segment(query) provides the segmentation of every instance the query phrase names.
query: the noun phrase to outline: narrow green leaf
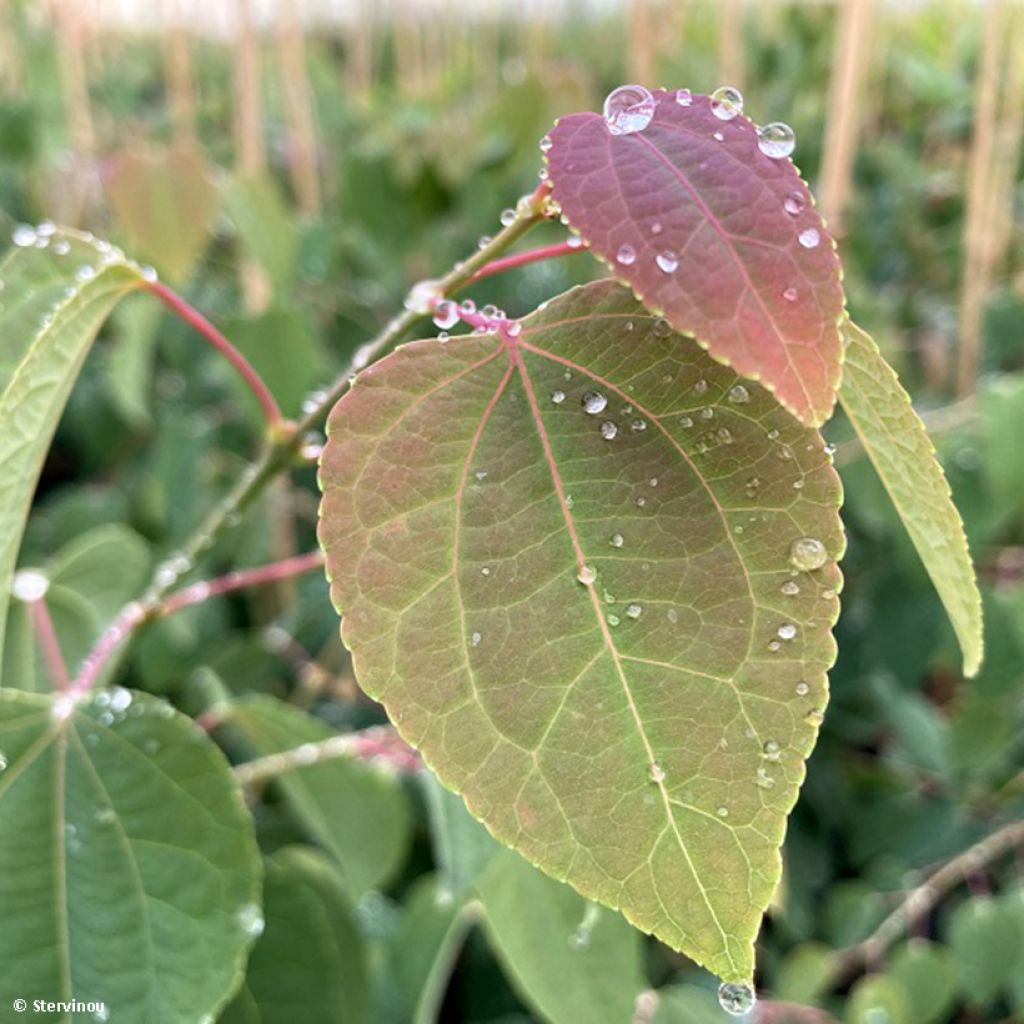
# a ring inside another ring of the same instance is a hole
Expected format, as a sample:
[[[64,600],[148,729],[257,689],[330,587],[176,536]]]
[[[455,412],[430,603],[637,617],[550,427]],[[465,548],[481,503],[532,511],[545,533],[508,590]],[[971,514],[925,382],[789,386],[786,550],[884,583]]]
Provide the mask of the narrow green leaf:
[[[582,899],[574,890],[545,876],[512,851],[502,851],[477,884],[485,913],[485,927],[490,941],[520,996],[551,1024],[618,1024],[630,1020],[637,996],[643,987],[640,937],[619,914]]]
[[[960,517],[952,502],[949,487],[925,428],[893,370],[885,361],[873,339],[848,319],[844,324],[845,359],[839,399],[890,496],[942,600],[960,643],[966,676],[974,676],[980,665],[983,652],[981,601]]]
[[[367,1002],[365,956],[350,904],[342,889],[313,857],[301,849],[287,848],[265,861],[263,906],[266,928],[250,954],[244,985],[220,1019],[222,1024],[363,1024],[367,1019]]]
[[[606,280],[566,293],[523,321],[521,334],[411,343],[367,370],[332,413],[322,469],[321,535],[335,602],[362,687],[385,704],[396,726],[496,836],[548,871],[731,980],[751,979],[754,938],[780,876],[779,846],[826,703],[843,538],[838,513],[839,485],[819,434],[800,425],[770,394],[722,366],[640,306],[623,287]]]
[[[398,779],[371,765],[347,757],[301,766],[279,776],[277,781],[290,805],[312,836],[337,858],[351,897],[358,900],[366,891],[390,880],[405,859],[410,836],[410,816],[408,803]],[[234,702],[230,719],[260,757],[327,740],[335,734],[325,723],[272,697],[254,696]]]
[[[12,576],[28,511],[45,455],[75,379],[99,327],[121,297],[142,282],[140,271],[117,251],[91,237],[44,227],[43,235],[20,228],[16,238],[21,244],[0,265],[0,282],[3,286],[0,314],[0,466],[0,648],[1,652]]]
[[[6,765],[0,777],[0,903],[4,908],[4,926],[0,931],[0,1006],[10,1007],[15,998],[105,1003],[111,1024],[162,1024],[170,1020],[199,1020],[216,1012],[238,985],[247,949],[258,932],[260,866],[251,820],[226,761],[209,739],[188,719],[152,697],[117,689],[100,691],[72,706],[67,697],[52,699],[15,691],[0,692],[0,742]],[[42,1013],[33,1018],[52,1023],[93,1021],[91,1014]]]

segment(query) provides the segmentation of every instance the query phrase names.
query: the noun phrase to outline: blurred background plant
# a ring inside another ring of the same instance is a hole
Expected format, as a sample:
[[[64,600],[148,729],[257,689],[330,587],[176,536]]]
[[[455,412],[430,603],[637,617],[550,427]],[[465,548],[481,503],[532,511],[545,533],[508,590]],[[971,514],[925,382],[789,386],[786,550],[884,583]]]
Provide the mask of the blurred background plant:
[[[149,264],[216,322],[264,376],[285,414],[294,416],[398,307],[411,282],[443,271],[498,227],[498,214],[537,183],[538,141],[559,114],[598,107],[607,90],[627,79],[709,92],[724,81],[741,87],[754,120],[786,119],[797,131],[796,159],[840,238],[850,307],[899,369],[934,435],[967,529],[985,595],[987,658],[978,679],[965,683],[939,602],[864,456],[840,420],[828,427],[845,485],[849,547],[831,705],[785,845],[786,874],[759,944],[760,1020],[898,1024],[1024,1020],[1024,907],[1019,820],[1024,800],[1024,338],[1021,141],[1024,124],[1024,7],[1014,2],[651,0],[538,2],[258,0],[5,0],[0,17],[0,228],[48,219],[89,229]],[[120,683],[165,697],[204,723],[236,762],[294,751],[241,767],[267,859],[265,926],[242,991],[222,1021],[663,1023],[722,1020],[710,976],[499,849],[388,730],[379,709],[358,692],[320,573],[210,600],[145,627],[112,669]],[[44,469],[20,562],[49,576],[48,605],[67,661],[77,664],[112,617],[211,508],[259,442],[260,409],[223,361],[143,293],[119,307],[80,377]],[[197,569],[204,577],[312,549],[317,499],[312,467],[274,484]],[[593,262],[572,256],[485,281],[469,293],[517,314],[594,273]],[[51,688],[27,604],[13,604],[2,676],[22,688]],[[356,729],[359,734],[313,764],[310,745]],[[1005,825],[1004,840],[957,857]],[[937,869],[943,873],[913,901],[907,896]]]

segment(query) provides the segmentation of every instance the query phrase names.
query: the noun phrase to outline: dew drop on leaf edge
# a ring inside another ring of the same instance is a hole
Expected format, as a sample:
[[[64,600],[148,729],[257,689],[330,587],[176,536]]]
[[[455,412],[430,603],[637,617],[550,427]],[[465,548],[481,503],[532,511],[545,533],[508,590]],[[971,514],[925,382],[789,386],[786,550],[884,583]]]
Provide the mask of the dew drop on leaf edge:
[[[718,999],[721,1006],[728,1014],[735,1016],[742,1016],[748,1013],[754,1006],[756,1002],[756,997],[753,987],[745,983],[727,982],[720,985],[718,991]]]
[[[814,537],[802,537],[792,543],[790,551],[790,562],[795,568],[805,571],[810,571],[821,568],[829,558],[823,542]]]
[[[773,159],[781,159],[791,155],[795,147],[795,133],[789,125],[782,122],[774,122],[757,128],[758,147],[762,153]]]
[[[647,127],[655,112],[656,102],[650,91],[640,85],[631,84],[621,86],[610,92],[604,101],[603,114],[611,135],[627,135],[641,131]]]
[[[711,108],[714,115],[720,120],[727,121],[733,119],[743,111],[743,95],[738,89],[728,86],[720,86],[711,95]]]

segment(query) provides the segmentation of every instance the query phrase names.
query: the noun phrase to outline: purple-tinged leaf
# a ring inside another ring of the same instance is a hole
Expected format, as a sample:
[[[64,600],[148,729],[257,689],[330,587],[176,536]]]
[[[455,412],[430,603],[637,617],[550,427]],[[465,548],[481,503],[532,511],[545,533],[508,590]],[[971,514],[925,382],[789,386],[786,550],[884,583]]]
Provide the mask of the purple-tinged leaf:
[[[749,981],[753,970],[753,941],[780,876],[779,846],[826,703],[843,538],[838,512],[840,488],[819,434],[798,424],[762,387],[747,383],[651,315],[615,282],[606,280],[566,293],[523,321],[521,334],[413,342],[365,370],[331,415],[320,475],[323,498],[319,531],[335,602],[361,687],[384,704],[400,732],[499,839],[591,899],[601,901],[729,980]]]
[[[665,315],[678,331],[692,335],[718,361],[763,384],[803,423],[817,426],[830,416],[840,375],[841,349],[838,326],[844,304],[838,256],[807,188],[790,159],[769,157],[759,148],[756,127],[742,114],[723,121],[712,112],[710,98],[695,94],[685,106],[676,101],[676,93],[657,90],[655,114],[643,130],[614,135],[601,115],[581,112],[560,119],[551,132],[547,160],[554,196],[570,224],[652,312]]]

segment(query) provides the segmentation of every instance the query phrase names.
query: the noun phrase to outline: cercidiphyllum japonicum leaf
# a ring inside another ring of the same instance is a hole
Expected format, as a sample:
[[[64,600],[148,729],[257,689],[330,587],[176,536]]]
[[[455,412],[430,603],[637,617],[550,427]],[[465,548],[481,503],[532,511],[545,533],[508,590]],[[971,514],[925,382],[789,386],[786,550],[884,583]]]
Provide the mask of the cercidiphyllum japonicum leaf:
[[[23,225],[14,232],[15,247],[0,265],[0,461],[0,652],[2,647],[12,576],[28,511],[45,455],[72,387],[98,329],[120,298],[144,281],[139,268],[111,246],[83,235],[42,225],[36,230]]]
[[[960,515],[952,501],[950,489],[925,428],[893,369],[886,363],[873,339],[849,319],[842,327],[845,351],[844,374],[839,396],[843,408],[887,490],[942,601],[960,644],[966,676],[975,675],[983,657],[982,611],[981,600]]]
[[[654,115],[644,129],[616,136],[598,113],[578,113],[559,119],[552,131],[546,157],[554,197],[571,226],[651,310],[662,312],[677,330],[694,335],[716,360],[734,367],[742,376],[759,381],[808,426],[823,423],[831,413],[840,376],[841,350],[838,326],[844,303],[838,257],[809,191],[790,159],[774,159],[759,150],[756,126],[742,114],[723,121],[712,112],[709,96],[693,95],[688,106],[679,104],[673,91],[656,90]]]
[[[165,703],[143,694],[103,689],[77,702],[14,691],[0,692],[0,748],[6,768],[0,773],[0,901],[5,915],[0,935],[0,1006],[10,1007],[14,999],[105,1003],[109,1024],[160,1024],[211,1019],[240,983],[247,952],[262,927],[260,904],[261,868],[251,819],[226,759],[204,733]],[[36,1014],[40,1021],[83,1024],[99,1019],[85,1012]]]
[[[620,908],[630,920],[730,980],[749,981],[753,971],[753,942],[780,875],[779,846],[825,706],[844,539],[838,514],[840,487],[819,434],[799,424],[763,388],[746,383],[648,312],[614,281],[602,281],[567,292],[524,320],[518,338],[485,335],[409,344],[366,370],[332,412],[320,476],[323,493],[319,531],[343,631],[362,688],[385,705],[397,728],[497,837],[591,899]]]

